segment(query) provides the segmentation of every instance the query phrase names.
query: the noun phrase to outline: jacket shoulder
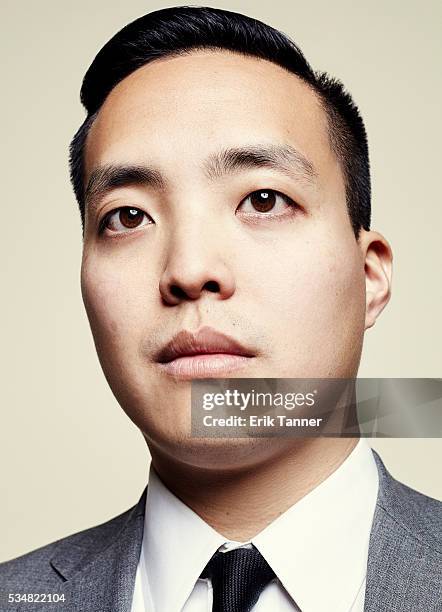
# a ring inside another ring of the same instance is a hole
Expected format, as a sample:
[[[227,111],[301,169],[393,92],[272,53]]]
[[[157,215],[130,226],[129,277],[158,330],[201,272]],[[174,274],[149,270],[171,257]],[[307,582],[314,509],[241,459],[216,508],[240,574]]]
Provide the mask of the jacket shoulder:
[[[406,612],[435,612],[442,609],[442,585],[440,579],[440,570],[442,562],[442,503],[409,487],[393,478],[387,470],[378,455],[373,451],[377,463],[380,480],[377,501],[370,538],[367,571],[367,582],[364,608],[365,612],[380,612],[386,610]]]
[[[380,487],[377,505],[407,534],[437,552],[442,554],[442,502],[415,490],[403,483],[393,478],[384,465],[377,454],[373,451],[378,465],[380,480]]]
[[[78,560],[78,564],[94,550],[98,552],[105,549],[109,542],[116,537],[123,527],[133,507],[124,512],[98,525],[80,531],[54,541],[36,549],[10,560],[0,563],[0,584],[13,590],[22,591],[33,586],[48,586],[58,584],[64,580],[51,565],[51,559],[60,548],[69,548]]]

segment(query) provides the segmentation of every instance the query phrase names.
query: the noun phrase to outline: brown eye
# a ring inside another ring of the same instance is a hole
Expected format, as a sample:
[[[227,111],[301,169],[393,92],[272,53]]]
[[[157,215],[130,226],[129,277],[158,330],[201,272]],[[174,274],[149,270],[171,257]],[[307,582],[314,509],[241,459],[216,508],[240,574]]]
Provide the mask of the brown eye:
[[[269,191],[263,190],[261,191],[256,191],[249,195],[250,201],[253,207],[259,212],[267,212],[271,210],[275,206],[276,200],[276,193],[273,191]]]
[[[152,221],[147,214],[139,209],[130,207],[122,207],[111,212],[103,221],[103,230],[107,229],[112,233],[123,233],[127,230],[135,229],[143,225],[152,223]]]
[[[144,214],[143,212],[137,209],[127,208],[122,208],[119,212],[119,220],[124,227],[131,228],[137,227],[141,222],[143,218]]]
[[[257,217],[261,216],[271,218],[280,217],[288,213],[297,211],[298,205],[290,198],[284,194],[272,189],[261,189],[252,192],[245,198],[241,202],[237,210],[244,216]]]

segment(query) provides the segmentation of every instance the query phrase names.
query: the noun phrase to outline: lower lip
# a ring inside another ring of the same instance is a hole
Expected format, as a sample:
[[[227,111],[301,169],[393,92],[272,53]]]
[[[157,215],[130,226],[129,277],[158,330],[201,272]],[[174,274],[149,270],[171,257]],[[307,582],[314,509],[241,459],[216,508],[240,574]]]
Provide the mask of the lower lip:
[[[183,379],[205,378],[212,377],[219,377],[245,367],[250,362],[251,358],[246,356],[220,353],[214,354],[201,354],[197,355],[180,357],[166,363],[159,363],[161,369],[169,375]]]

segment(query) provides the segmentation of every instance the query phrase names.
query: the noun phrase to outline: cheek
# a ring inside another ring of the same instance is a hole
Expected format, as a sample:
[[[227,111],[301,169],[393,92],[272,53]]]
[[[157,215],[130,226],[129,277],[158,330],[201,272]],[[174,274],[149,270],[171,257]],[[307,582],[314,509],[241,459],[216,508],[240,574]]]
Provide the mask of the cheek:
[[[96,343],[105,344],[111,344],[118,343],[121,338],[127,343],[139,327],[140,323],[139,319],[146,310],[147,305],[142,293],[143,287],[147,287],[148,279],[141,282],[134,267],[111,264],[99,258],[83,257],[81,273],[81,289],[84,304]]]
[[[260,271],[258,276],[250,269],[250,278],[255,278],[253,290],[254,306],[266,311],[267,326],[278,336],[281,344],[291,351],[308,347],[313,350],[328,343],[331,347],[347,341],[355,341],[362,336],[365,311],[365,288],[363,264],[357,245],[352,235],[348,240],[338,241],[329,239],[323,234],[322,239],[279,242],[278,247],[271,251],[267,251],[267,257],[261,257],[254,267]]]
[[[279,304],[281,308],[292,305],[299,307],[308,306],[325,310],[339,307],[343,302],[348,303],[363,297],[364,280],[363,267],[357,247],[339,250],[332,245],[312,243],[307,241],[301,244],[282,245],[281,243],[271,252],[260,258],[254,258],[249,270],[249,278],[255,277],[254,290],[275,304]]]

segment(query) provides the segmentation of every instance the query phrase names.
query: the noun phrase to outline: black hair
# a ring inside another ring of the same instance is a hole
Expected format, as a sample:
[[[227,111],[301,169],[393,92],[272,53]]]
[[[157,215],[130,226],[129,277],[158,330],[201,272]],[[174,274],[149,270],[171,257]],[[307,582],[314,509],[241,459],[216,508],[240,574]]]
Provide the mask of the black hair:
[[[357,107],[341,82],[325,73],[313,70],[296,44],[283,33],[257,20],[238,13],[207,7],[181,6],[154,11],[137,19],[123,28],[106,43],[96,56],[86,73],[81,88],[80,99],[87,112],[87,116],[71,142],[69,151],[70,175],[78,204],[84,230],[84,146],[88,132],[100,108],[110,91],[127,76],[142,66],[156,59],[187,53],[197,49],[222,49],[267,60],[286,69],[307,83],[317,95],[327,116],[329,137],[332,149],[340,162],[345,184],[348,212],[356,238],[361,228],[368,230],[370,226],[371,201],[370,173],[367,138],[365,127]]]

